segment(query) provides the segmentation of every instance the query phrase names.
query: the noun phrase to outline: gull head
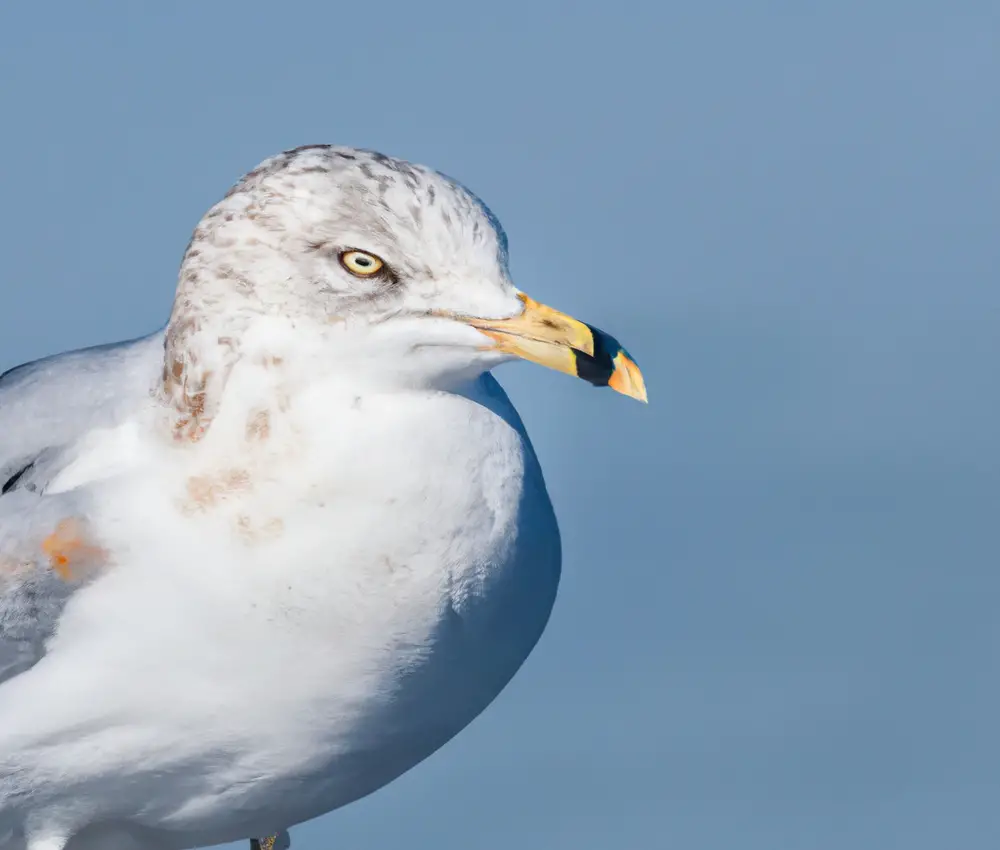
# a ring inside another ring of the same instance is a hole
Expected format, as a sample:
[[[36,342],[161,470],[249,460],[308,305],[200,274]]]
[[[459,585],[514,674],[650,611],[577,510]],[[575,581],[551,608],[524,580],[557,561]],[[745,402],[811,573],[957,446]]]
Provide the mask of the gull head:
[[[167,334],[166,381],[185,396],[204,391],[206,348],[223,343],[232,349],[262,316],[290,319],[304,334],[313,328],[339,334],[345,367],[386,379],[435,386],[471,378],[507,360],[522,358],[646,401],[642,374],[624,348],[610,335],[537,302],[515,288],[509,273],[507,239],[498,221],[482,201],[456,181],[430,169],[370,151],[325,145],[301,147],[267,159],[244,177],[200,221],[182,261],[178,291]]]

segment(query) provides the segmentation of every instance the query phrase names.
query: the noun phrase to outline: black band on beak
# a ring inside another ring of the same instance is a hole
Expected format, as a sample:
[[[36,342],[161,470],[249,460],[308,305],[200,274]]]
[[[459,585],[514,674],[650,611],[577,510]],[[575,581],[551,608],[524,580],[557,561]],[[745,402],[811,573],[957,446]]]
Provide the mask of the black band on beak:
[[[614,338],[593,326],[587,325],[593,337],[593,344],[594,352],[593,356],[578,350],[573,350],[576,363],[577,375],[581,378],[596,386],[608,386],[611,377],[614,373],[616,368],[614,361],[615,356],[622,350],[621,345]]]

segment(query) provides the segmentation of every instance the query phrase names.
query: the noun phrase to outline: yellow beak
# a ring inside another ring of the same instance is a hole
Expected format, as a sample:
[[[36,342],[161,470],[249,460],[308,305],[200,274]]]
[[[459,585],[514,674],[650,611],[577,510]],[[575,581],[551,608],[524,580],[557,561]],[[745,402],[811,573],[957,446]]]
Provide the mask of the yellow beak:
[[[462,317],[463,321],[475,328],[494,341],[493,348],[583,379],[597,386],[609,386],[618,392],[644,402],[648,399],[641,371],[622,346],[610,335],[520,294],[525,309],[521,314],[507,319],[485,319]]]

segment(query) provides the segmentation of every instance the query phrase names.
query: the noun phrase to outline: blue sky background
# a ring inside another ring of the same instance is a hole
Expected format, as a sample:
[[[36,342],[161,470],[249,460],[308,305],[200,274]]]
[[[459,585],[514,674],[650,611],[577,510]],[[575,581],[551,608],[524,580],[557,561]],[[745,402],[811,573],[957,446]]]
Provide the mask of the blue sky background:
[[[513,273],[522,290],[616,334],[643,365],[652,398],[648,408],[526,364],[500,370],[538,448],[564,532],[566,577],[548,634],[511,687],[472,727],[426,763],[374,796],[292,832],[299,848],[432,848],[436,850],[664,848],[739,850],[985,847],[1000,841],[1000,523],[998,364],[1000,360],[1000,10],[994,2],[507,2],[83,2],[64,0],[0,6],[0,368],[59,350],[149,332],[167,317],[179,257],[198,218],[241,173],[277,150],[314,141],[358,144],[429,164],[461,179],[489,203],[510,233]]]

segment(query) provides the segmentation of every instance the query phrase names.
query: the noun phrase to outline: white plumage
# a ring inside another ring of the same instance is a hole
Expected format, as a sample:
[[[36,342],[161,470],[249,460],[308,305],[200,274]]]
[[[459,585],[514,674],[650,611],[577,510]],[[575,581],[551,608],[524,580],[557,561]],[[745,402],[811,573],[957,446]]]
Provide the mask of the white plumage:
[[[273,833],[352,801],[391,781],[451,738],[496,696],[531,651],[549,616],[560,574],[559,535],[539,467],[516,413],[488,369],[520,355],[645,398],[637,368],[613,339],[521,296],[508,279],[504,233],[480,201],[454,182],[430,170],[365,151],[316,145],[273,157],[249,174],[202,220],[185,256],[173,314],[164,334],[32,364],[0,378],[1,483],[0,510],[0,849],[185,848]]]

